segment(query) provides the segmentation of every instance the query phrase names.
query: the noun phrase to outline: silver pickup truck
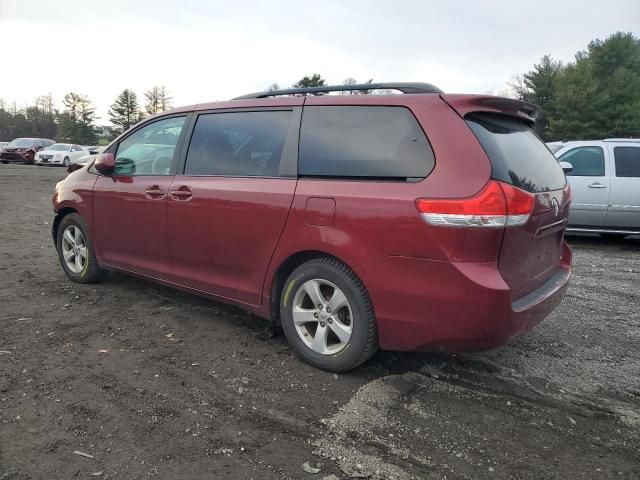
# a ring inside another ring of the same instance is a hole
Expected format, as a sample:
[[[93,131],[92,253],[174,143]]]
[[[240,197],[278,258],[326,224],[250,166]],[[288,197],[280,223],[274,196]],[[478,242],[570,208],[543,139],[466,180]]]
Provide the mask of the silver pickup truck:
[[[605,139],[607,140],[589,141],[555,142],[547,144],[562,165],[572,189],[572,203],[568,221],[568,231],[594,233],[623,236],[640,233],[640,139]]]

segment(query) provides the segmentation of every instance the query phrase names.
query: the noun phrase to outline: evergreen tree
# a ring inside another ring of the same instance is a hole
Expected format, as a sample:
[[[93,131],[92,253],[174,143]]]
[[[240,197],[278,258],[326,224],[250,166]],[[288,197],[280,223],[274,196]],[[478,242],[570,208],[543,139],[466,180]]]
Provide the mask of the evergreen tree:
[[[536,104],[541,110],[536,123],[536,129],[541,136],[545,138],[549,136],[549,119],[554,117],[554,101],[557,79],[563,72],[565,68],[562,62],[553,60],[550,55],[545,55],[538,64],[535,64],[532,70],[522,76],[516,77],[511,85],[520,99]]]
[[[141,119],[141,114],[136,94],[132,90],[124,89],[115,100],[108,113],[111,121],[120,131],[125,131],[129,129]]]
[[[292,88],[297,88],[318,87],[325,86],[326,82],[319,74],[314,74],[310,76],[305,76],[297,82],[292,85]],[[316,93],[313,95],[321,95],[324,93]]]
[[[640,137],[640,40],[630,33],[617,32],[604,40],[591,41],[586,50],[577,53],[574,62],[564,65],[546,56],[529,72],[516,78],[516,82],[511,85],[519,98],[533,102],[542,107],[542,114],[538,121],[538,131],[545,140],[566,140],[595,139],[611,137]]]

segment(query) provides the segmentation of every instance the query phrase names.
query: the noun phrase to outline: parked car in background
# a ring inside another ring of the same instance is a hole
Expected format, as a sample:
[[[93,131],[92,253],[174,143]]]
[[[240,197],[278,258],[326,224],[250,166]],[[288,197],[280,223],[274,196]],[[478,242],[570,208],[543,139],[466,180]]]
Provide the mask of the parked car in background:
[[[482,95],[447,95],[432,85],[403,83],[338,86],[264,92],[229,101],[179,108],[148,119],[120,136],[93,163],[70,174],[55,187],[53,233],[62,269],[73,282],[96,282],[105,270],[123,271],[236,305],[280,323],[293,350],[305,361],[331,371],[346,371],[366,361],[379,348],[398,350],[474,351],[496,347],[534,327],[561,302],[571,274],[571,251],[563,239],[570,197],[566,179],[557,161],[532,130],[535,106],[518,100]],[[353,89],[394,89],[412,95],[301,96],[307,94]]]
[[[73,160],[76,160],[83,156],[87,155],[89,152],[78,145],[62,143],[56,143],[38,152],[36,156],[35,160],[38,165],[59,165],[67,167],[71,164]]]
[[[9,142],[4,141],[0,141],[0,149],[1,149],[9,144]]]
[[[564,146],[564,143],[562,142],[549,142],[546,144],[552,153],[554,153],[556,152]]]
[[[103,152],[106,148],[106,146],[91,146],[86,149],[93,155]]]
[[[565,169],[571,169],[565,173],[572,188],[572,202],[569,217],[568,231],[618,236],[625,236],[631,234],[640,234],[640,139],[612,139],[602,140],[561,142],[561,147],[555,151],[555,155]]]
[[[70,173],[83,167],[95,159],[98,154],[103,152],[107,147],[105,146],[100,146],[98,147],[92,147],[94,153],[87,155],[85,155],[71,162],[71,164],[67,171]]]
[[[0,162],[5,163],[22,163],[33,164],[36,153],[44,148],[54,144],[54,140],[38,138],[18,138],[11,141],[7,146],[3,147],[0,153]]]

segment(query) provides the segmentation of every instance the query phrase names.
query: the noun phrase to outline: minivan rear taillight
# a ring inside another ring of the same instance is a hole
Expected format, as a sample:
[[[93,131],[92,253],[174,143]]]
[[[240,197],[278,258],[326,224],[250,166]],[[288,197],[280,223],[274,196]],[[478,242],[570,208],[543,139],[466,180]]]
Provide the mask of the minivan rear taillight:
[[[534,195],[511,185],[491,179],[481,192],[472,197],[457,199],[430,199],[424,198],[416,200],[416,207],[428,224],[440,226],[469,227],[500,227],[521,225],[527,222],[534,206]]]

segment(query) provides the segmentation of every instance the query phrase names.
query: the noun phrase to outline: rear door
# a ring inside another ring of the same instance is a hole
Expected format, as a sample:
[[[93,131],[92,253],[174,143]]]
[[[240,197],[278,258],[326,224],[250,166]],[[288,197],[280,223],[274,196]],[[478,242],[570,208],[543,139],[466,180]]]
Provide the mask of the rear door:
[[[172,277],[176,283],[252,305],[260,304],[266,271],[287,219],[296,186],[298,135],[300,125],[301,107],[283,107],[270,109],[200,112],[195,121],[184,163],[184,172],[176,176],[170,186],[167,206],[168,234]]]
[[[605,222],[611,189],[610,181],[611,167],[607,160],[608,154],[601,145],[590,144],[578,145],[567,148],[560,153],[558,160],[570,163],[573,168],[571,172],[565,173],[571,186],[572,194],[572,202],[569,217],[569,226],[578,226],[601,227]]]
[[[629,228],[640,229],[640,144],[632,144],[623,142],[615,143],[606,142],[612,160],[611,189],[608,212],[605,223],[606,227]]]
[[[570,198],[564,174],[556,159],[527,123],[514,117],[491,113],[470,113],[465,119],[483,147],[492,164],[492,178],[518,188],[532,195],[534,200],[531,213],[524,223],[505,227],[499,262],[500,273],[509,286],[513,300],[518,299],[542,285],[558,271],[563,251],[563,240],[569,209]]]

